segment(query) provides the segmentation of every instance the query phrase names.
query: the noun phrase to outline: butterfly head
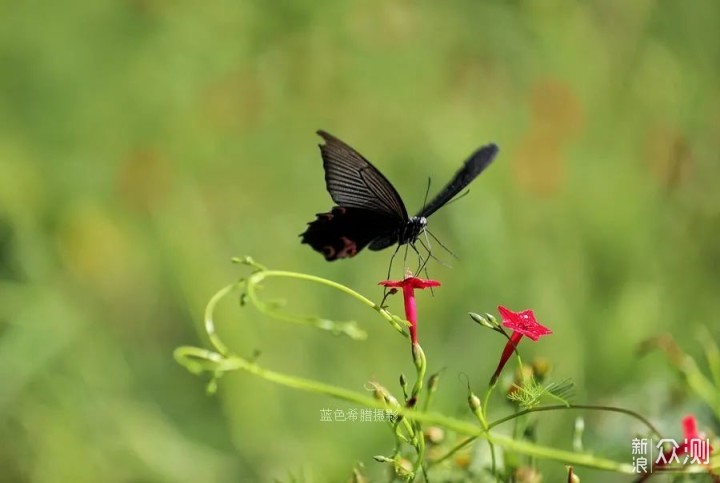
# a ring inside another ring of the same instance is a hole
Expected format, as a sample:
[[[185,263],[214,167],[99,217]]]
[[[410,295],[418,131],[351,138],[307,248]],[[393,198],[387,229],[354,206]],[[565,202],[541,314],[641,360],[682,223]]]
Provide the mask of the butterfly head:
[[[415,216],[410,218],[403,228],[399,238],[399,243],[402,244],[414,242],[425,229],[428,220],[422,216]]]

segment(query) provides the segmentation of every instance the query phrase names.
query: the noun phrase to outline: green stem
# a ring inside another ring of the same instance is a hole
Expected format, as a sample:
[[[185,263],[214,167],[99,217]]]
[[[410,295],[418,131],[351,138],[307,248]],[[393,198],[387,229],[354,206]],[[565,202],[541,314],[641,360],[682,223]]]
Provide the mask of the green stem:
[[[628,415],[638,420],[647,426],[654,436],[661,437],[661,433],[652,424],[652,423],[641,415],[631,410],[609,406],[584,405],[578,404],[561,405],[555,405],[532,408],[517,412],[490,423],[488,429],[491,429],[503,423],[524,415],[529,413],[547,411],[572,409],[583,410],[592,410],[614,412]]]
[[[439,373],[433,373],[428,379],[428,383],[426,387],[426,396],[423,401],[422,410],[424,411],[428,411],[430,407],[433,397],[437,389],[438,385],[439,377]]]
[[[260,300],[255,291],[255,286],[268,277],[281,277],[309,281],[325,285],[336,289],[358,300],[362,303],[372,308],[388,321],[393,328],[404,336],[408,336],[407,332],[398,321],[404,322],[364,296],[345,286],[330,280],[315,276],[301,273],[285,271],[269,270],[256,271],[247,278],[247,290],[248,296],[259,309],[269,315],[287,320],[296,322],[311,323],[320,328],[325,329],[333,329],[328,325],[332,322],[326,320],[313,317],[305,317],[286,314],[273,310]]]
[[[217,334],[213,319],[213,313],[218,302],[224,297],[233,291],[242,287],[245,282],[243,279],[233,284],[227,286],[218,291],[210,300],[207,305],[204,312],[204,323],[206,332],[211,343],[216,350],[222,355],[227,356],[230,352],[229,350],[221,340]]]
[[[486,392],[483,400],[483,404],[481,409],[482,419],[482,424],[485,431],[489,431],[489,426],[487,420],[487,410],[489,403],[489,398],[497,383],[495,380],[495,383],[490,386]],[[493,475],[497,475],[495,448],[491,439],[489,438],[487,439],[490,452],[491,460],[491,470]]]
[[[412,345],[411,350],[413,358],[413,362],[416,369],[416,380],[411,393],[411,399],[416,399],[419,395],[422,389],[427,367],[426,358],[424,352],[419,344],[416,343]]]
[[[257,271],[264,270],[268,270],[265,266],[257,262],[250,256],[246,256],[242,258],[234,257],[230,260],[234,263],[247,265],[257,270]]]
[[[475,424],[433,412],[424,412],[400,406],[397,411],[406,418],[432,425],[442,426],[458,433],[479,437],[492,437],[493,442],[507,450],[531,456],[559,461],[569,465],[582,466],[628,474],[634,474],[632,465],[615,461],[589,454],[579,454],[574,452],[561,450],[523,441],[515,440],[509,437],[497,434],[491,435]],[[215,372],[226,372],[236,370],[243,370],[269,381],[292,388],[333,397],[368,407],[382,409],[386,407],[384,402],[343,388],[300,377],[292,376],[266,369],[237,356],[224,357],[220,354],[194,347],[181,347],[175,350],[175,357],[181,365],[189,368],[198,366],[197,362],[189,359],[205,358],[208,365],[212,364]]]
[[[293,321],[314,322],[321,328],[328,328],[327,321],[302,317],[279,313],[257,297],[256,288],[266,277],[281,277],[309,281],[329,286],[355,298],[375,310],[403,335],[408,336],[402,320],[353,290],[327,279],[301,273],[268,270],[248,257],[238,261],[257,269],[249,277],[221,289],[210,300],[204,314],[205,329],[215,351],[194,347],[178,347],[173,354],[178,363],[195,373],[210,372],[217,378],[229,371],[243,370],[271,382],[295,389],[332,397],[370,408],[383,409],[387,407],[386,402],[341,387],[265,369],[252,361],[233,355],[217,334],[213,320],[213,313],[217,304],[222,298],[235,290],[245,288],[247,296],[261,311]],[[432,412],[423,411],[415,407],[397,407],[397,413],[403,417],[403,427],[407,429],[418,452],[415,473],[420,469],[425,473],[425,450],[422,429],[422,423],[441,426],[458,433],[472,436],[463,445],[478,437],[486,438],[490,443],[518,453],[534,457],[551,459],[575,466],[583,466],[633,475],[633,469],[631,465],[587,454],[565,451],[511,438],[507,436],[489,433],[491,428],[505,421],[529,412],[554,409],[569,409],[565,406],[536,408],[487,424],[487,404],[494,385],[486,392],[485,403],[479,412],[482,428],[472,423]],[[418,378],[411,393],[416,396],[420,393],[425,375],[426,362],[421,349],[414,356]],[[599,409],[595,407],[570,406],[574,408]],[[613,409],[617,411],[638,416],[630,411]],[[448,457],[451,452],[439,461]]]
[[[556,405],[533,408],[514,413],[488,424],[488,430],[496,427],[504,423],[517,418],[528,413],[546,411],[574,409],[579,410],[592,410],[614,412],[628,415],[640,421],[652,432],[653,436],[660,438],[662,435],[652,423],[641,415],[633,411],[622,408],[607,406],[581,405]],[[465,440],[454,447],[440,458],[431,463],[432,467],[446,460],[475,440],[478,436],[473,436]]]
[[[448,459],[471,443],[477,439],[477,436],[473,436],[467,438],[463,441],[452,448],[443,456],[431,462],[430,462],[429,466],[432,467],[437,465],[443,462]]]
[[[714,387],[712,383],[702,372],[693,358],[688,355],[683,355],[680,370],[684,376],[689,387],[713,410],[715,414],[720,414],[720,396],[717,388]]]
[[[413,473],[416,475],[423,469],[423,465],[425,458],[425,443],[424,434],[422,429],[422,425],[420,421],[416,421],[414,425],[415,431],[415,445],[417,456],[413,469]]]
[[[700,335],[699,340],[704,349],[705,354],[707,361],[707,365],[710,371],[714,385],[719,392],[720,390],[720,350],[718,346],[707,328],[703,326],[702,331]],[[720,411],[715,415],[720,419]]]
[[[414,343],[411,347],[412,356],[416,371],[416,380],[412,390],[410,399],[413,401],[413,406],[417,405],[417,399],[422,391],[424,380],[426,373],[427,363],[425,355],[419,343]],[[414,475],[417,475],[422,468],[425,457],[425,446],[424,435],[422,425],[418,420],[413,425],[415,438],[414,443],[417,455],[413,470]]]

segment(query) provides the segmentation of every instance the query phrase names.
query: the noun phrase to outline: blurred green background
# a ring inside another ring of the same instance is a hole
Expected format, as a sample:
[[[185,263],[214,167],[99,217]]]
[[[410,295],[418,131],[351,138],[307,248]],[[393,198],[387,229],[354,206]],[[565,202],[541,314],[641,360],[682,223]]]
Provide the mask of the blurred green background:
[[[362,253],[357,259],[328,263],[297,238],[314,214],[330,208],[315,131],[322,127],[352,145],[378,166],[396,186],[412,213],[422,205],[428,175],[436,191],[477,146],[494,140],[502,149],[495,163],[472,185],[470,195],[432,216],[430,229],[460,257],[451,270],[433,262],[429,274],[444,284],[434,294],[419,294],[420,337],[432,370],[444,370],[435,409],[466,417],[464,374],[481,391],[493,370],[504,341],[469,321],[467,311],[494,312],[499,303],[518,310],[530,307],[555,334],[523,348],[527,360],[533,353],[551,358],[554,379],[574,378],[578,402],[622,405],[642,412],[670,434],[680,434],[679,416],[693,409],[708,424],[702,405],[677,391],[674,375],[660,355],[638,359],[635,345],[644,338],[668,331],[691,354],[699,355],[698,330],[705,326],[716,338],[720,259],[720,55],[718,2],[622,1],[260,1],[174,2],[155,0],[0,3],[0,470],[2,481],[290,481],[343,481],[358,460],[376,477],[386,469],[370,457],[392,451],[392,437],[382,424],[320,423],[320,409],[347,409],[348,404],[275,386],[242,373],[225,376],[215,397],[205,395],[205,382],[174,363],[171,351],[180,344],[207,345],[201,323],[204,305],[216,290],[238,277],[242,270],[228,262],[232,256],[251,255],[266,266],[327,276],[378,300],[391,251]],[[288,298],[292,311],[359,321],[371,337],[363,343],[261,317],[256,311],[223,304],[219,330],[238,353],[260,352],[263,365],[360,390],[373,378],[396,392],[398,372],[413,373],[408,345],[375,314],[350,300],[312,284],[269,284],[267,293]],[[587,448],[629,462],[633,424],[626,417],[586,414]],[[574,414],[543,415],[539,441],[570,449]],[[547,482],[562,474],[562,464],[543,462]],[[608,481],[609,475],[580,469],[584,481]],[[390,307],[402,314],[399,296]]]

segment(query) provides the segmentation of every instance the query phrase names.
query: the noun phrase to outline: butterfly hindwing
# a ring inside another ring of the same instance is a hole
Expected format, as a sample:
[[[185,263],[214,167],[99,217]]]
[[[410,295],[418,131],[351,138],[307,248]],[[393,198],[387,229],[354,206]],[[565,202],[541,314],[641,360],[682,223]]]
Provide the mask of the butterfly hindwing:
[[[475,151],[464,163],[448,183],[416,216],[427,218],[448,202],[473,181],[493,160],[497,154],[499,149],[496,144],[488,144]]]
[[[379,251],[393,245],[399,241],[398,232],[394,231],[378,237],[372,240],[370,244],[369,249],[375,251]]]
[[[387,246],[397,241],[395,219],[372,211],[357,208],[333,207],[331,212],[318,214],[316,220],[309,223],[306,231],[301,235],[303,243],[307,243],[315,250],[323,254],[326,260],[331,261],[338,259],[353,257],[370,243],[372,249],[378,249],[370,242],[389,239],[393,239]]]

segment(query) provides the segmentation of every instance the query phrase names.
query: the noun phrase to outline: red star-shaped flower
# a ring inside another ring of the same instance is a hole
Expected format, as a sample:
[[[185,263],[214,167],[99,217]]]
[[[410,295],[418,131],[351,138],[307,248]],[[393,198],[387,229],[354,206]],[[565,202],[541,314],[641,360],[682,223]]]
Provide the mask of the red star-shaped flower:
[[[527,336],[536,342],[543,335],[553,334],[551,330],[537,322],[532,310],[526,310],[519,312],[514,312],[502,306],[497,306],[502,317],[504,326],[513,330],[513,332],[504,349],[500,360],[495,372],[492,377],[490,382],[491,386],[495,384],[502,370],[523,336]]]
[[[402,288],[403,292],[406,318],[410,323],[410,331],[411,341],[413,345],[417,343],[417,313],[414,294],[414,290],[440,286],[440,282],[433,280],[420,278],[412,276],[408,276],[402,280],[397,281],[389,280],[379,282],[379,285],[394,288]]]
[[[514,312],[502,306],[498,306],[498,310],[501,314],[504,326],[530,338],[535,342],[542,336],[552,334],[551,330],[537,322],[533,311],[528,309],[520,312]]]

